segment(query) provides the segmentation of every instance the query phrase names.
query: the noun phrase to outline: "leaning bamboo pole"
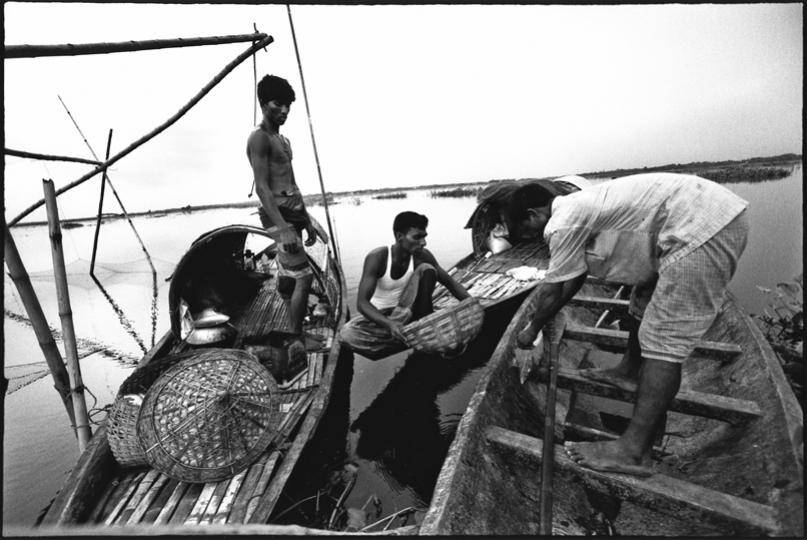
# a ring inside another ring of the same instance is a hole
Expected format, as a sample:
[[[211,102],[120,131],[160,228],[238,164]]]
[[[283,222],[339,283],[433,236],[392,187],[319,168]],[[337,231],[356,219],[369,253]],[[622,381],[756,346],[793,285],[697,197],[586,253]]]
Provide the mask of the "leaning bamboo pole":
[[[119,160],[172,125],[185,114],[228,74],[247,58],[258,50],[272,43],[274,38],[268,36],[255,43],[231,62],[186,104],[181,109],[165,122],[125,148],[117,154],[78,179],[55,191],[57,196],[70,189],[77,186],[104,171]],[[30,206],[7,224],[12,226],[44,204],[44,198]]]
[[[100,161],[82,158],[62,156],[42,154],[35,153],[15,150],[7,148],[4,148],[4,154],[19,157],[33,159],[55,161],[60,161],[82,163],[97,165],[101,165]]]
[[[70,382],[76,429],[80,452],[83,452],[91,437],[91,432],[84,394],[84,389],[78,357],[75,332],[73,324],[61,237],[61,233],[54,185],[51,180],[43,180],[43,188],[45,195],[47,213],[57,295],[69,378]]]
[[[26,58],[48,56],[69,56],[93,54],[101,54],[184,47],[207,45],[214,45],[261,40],[267,37],[264,33],[205,37],[165,39],[136,41],[95,43],[85,44],[28,45],[5,45],[4,50],[6,59],[13,58]]]
[[[4,255],[9,274],[17,289],[34,330],[41,349],[48,365],[54,382],[54,387],[59,394],[66,409],[70,420],[71,426],[75,425],[75,419],[70,391],[69,377],[60,353],[51,333],[46,319],[9,229],[4,223],[5,236]]]

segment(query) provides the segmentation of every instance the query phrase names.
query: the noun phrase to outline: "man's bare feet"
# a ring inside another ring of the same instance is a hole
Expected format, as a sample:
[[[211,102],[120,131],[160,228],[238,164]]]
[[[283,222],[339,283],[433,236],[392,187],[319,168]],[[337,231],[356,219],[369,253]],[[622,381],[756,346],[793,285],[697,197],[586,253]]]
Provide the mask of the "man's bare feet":
[[[627,391],[636,391],[637,385],[636,379],[629,376],[622,370],[615,368],[590,368],[577,370],[577,374],[588,379],[614,386]]]
[[[649,456],[639,459],[630,458],[619,445],[617,441],[603,441],[601,442],[565,442],[565,449],[568,456],[580,466],[600,471],[621,473],[644,477],[654,474]]]

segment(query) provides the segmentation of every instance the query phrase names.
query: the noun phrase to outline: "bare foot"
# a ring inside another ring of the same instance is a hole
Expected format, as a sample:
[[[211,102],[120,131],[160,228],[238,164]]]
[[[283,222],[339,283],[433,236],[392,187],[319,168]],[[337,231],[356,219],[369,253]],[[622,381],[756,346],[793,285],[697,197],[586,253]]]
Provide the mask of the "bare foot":
[[[590,368],[577,370],[577,374],[588,379],[614,386],[627,391],[636,391],[637,384],[636,379],[627,375],[622,371],[615,368],[603,369],[605,368]]]
[[[602,441],[600,442],[566,442],[564,446],[568,456],[580,466],[600,471],[621,473],[644,477],[654,474],[649,456],[643,459],[635,459],[627,457],[616,441]]]

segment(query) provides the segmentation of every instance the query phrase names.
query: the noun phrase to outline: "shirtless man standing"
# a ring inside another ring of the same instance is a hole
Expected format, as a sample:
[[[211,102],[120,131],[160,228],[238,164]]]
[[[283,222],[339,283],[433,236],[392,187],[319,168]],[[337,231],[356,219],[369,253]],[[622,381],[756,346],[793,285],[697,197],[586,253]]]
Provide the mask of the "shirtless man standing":
[[[317,232],[310,219],[295,181],[292,165],[292,153],[289,141],[279,133],[280,126],[285,123],[292,103],[295,99],[295,92],[285,79],[272,75],[266,75],[257,86],[258,99],[262,113],[262,120],[258,128],[249,135],[247,146],[247,156],[253,171],[256,192],[260,200],[259,215],[262,224],[277,242],[279,274],[277,289],[288,305],[293,334],[286,342],[289,359],[292,364],[305,360],[306,351],[302,332],[308,297],[313,277],[302,244],[302,230],[307,232],[306,246],[312,246],[316,240]]]

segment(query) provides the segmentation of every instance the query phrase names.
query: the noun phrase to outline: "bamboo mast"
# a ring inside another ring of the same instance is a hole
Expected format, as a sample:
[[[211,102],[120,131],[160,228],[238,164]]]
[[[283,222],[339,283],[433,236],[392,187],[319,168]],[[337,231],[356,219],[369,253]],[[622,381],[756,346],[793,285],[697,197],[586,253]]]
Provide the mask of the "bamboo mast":
[[[310,110],[308,102],[307,94],[300,57],[297,45],[297,41],[290,9],[290,5],[286,4],[287,10],[299,72],[310,132],[315,159],[321,190],[328,229],[337,262],[341,262],[341,257],[339,252],[331,222],[328,204],[315,140]]]
[[[82,158],[62,156],[42,154],[35,153],[15,150],[7,148],[4,148],[4,154],[24,158],[43,160],[72,162],[96,165],[101,165],[100,161],[93,160]]]
[[[84,393],[84,389],[78,357],[75,334],[72,317],[61,238],[61,232],[54,186],[52,180],[43,180],[43,188],[45,195],[54,268],[54,272],[64,344],[70,382],[76,429],[79,445],[79,451],[83,452],[91,437],[89,422]]]
[[[110,42],[83,44],[31,45],[5,45],[4,50],[6,59],[13,58],[26,58],[48,56],[71,56],[93,54],[101,54],[184,47],[208,45],[214,45],[261,40],[268,36],[264,33],[205,37],[165,39],[118,42]]]
[[[35,332],[40,347],[50,370],[54,383],[54,387],[59,394],[65,407],[70,420],[71,426],[75,426],[75,419],[70,389],[69,377],[60,353],[49,328],[48,324],[12,236],[8,228],[4,223],[5,238],[4,253],[10,276],[16,287]]]
[[[256,51],[272,43],[274,38],[268,36],[255,43],[224,67],[221,72],[217,75],[184,106],[164,123],[128,146],[114,156],[81,177],[54,192],[57,196],[106,170],[112,165],[125,156],[169,127],[185,114],[220,82],[228,74],[247,58]],[[7,224],[12,226],[44,204],[44,198],[30,206]]]

